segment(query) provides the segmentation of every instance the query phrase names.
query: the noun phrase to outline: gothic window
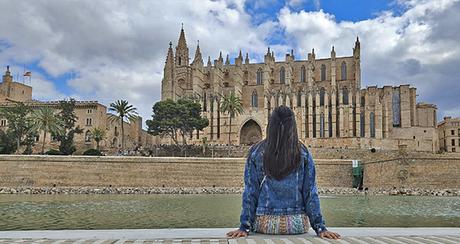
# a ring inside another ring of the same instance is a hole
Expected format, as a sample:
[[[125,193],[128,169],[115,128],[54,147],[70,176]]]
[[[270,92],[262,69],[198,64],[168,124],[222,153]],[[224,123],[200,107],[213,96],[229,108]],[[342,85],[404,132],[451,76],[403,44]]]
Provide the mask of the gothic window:
[[[364,113],[363,111],[360,115],[360,137],[365,137],[365,118]]]
[[[363,95],[361,98],[361,107],[365,107],[365,98]]]
[[[400,94],[399,89],[395,89],[394,91],[393,89],[392,99],[392,103],[393,121],[393,127],[400,127],[401,116],[400,111],[401,113],[400,106]]]
[[[253,107],[257,108],[258,106],[258,96],[256,91],[254,90],[252,94],[251,105]]]
[[[345,61],[343,61],[341,65],[341,78],[342,80],[346,80],[347,78],[347,67]]]
[[[280,72],[280,83],[283,84],[285,83],[285,68],[283,67],[281,67]]]
[[[370,136],[371,138],[375,138],[375,116],[374,112],[371,112],[370,115]]]
[[[181,57],[178,58],[178,63],[180,64],[178,64],[180,67],[181,63]]]
[[[257,85],[261,85],[262,84],[263,76],[262,70],[260,67],[257,71],[256,76],[256,83]]]
[[[332,108],[330,105],[328,113],[328,127],[329,137],[330,137],[334,136],[331,134],[333,134],[332,129],[333,129],[332,122]]]
[[[323,138],[325,137],[325,127],[324,129],[325,125],[324,115],[325,114],[321,113],[320,118],[320,137]]]
[[[302,101],[302,96],[301,91],[298,91],[297,96],[297,107],[301,107]]]
[[[203,111],[207,111],[207,97],[206,93],[204,93],[203,98]]]
[[[85,134],[85,142],[91,142],[92,138],[92,134],[90,130],[87,130]]]
[[[302,82],[306,82],[306,71],[305,66],[302,66],[301,68],[300,77],[300,81]]]
[[[349,103],[349,95],[348,90],[345,86],[342,90],[343,96],[343,101],[342,101],[344,105],[348,105]]]
[[[324,106],[325,102],[325,89],[323,86],[320,90],[320,106]]]
[[[323,64],[321,66],[321,81],[325,81],[326,79],[326,66],[327,65]]]

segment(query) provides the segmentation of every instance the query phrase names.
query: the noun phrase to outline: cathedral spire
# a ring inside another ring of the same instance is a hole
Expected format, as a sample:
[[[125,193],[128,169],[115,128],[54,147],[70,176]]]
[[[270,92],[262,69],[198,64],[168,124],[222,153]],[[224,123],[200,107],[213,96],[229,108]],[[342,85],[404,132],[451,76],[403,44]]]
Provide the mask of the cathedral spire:
[[[176,51],[175,64],[178,66],[185,66],[189,65],[189,50],[186,43],[185,32],[182,24],[182,26],[179,38],[178,43],[176,47]]]
[[[211,59],[209,55],[208,57],[207,66],[210,67],[212,66]]]
[[[246,53],[245,62],[245,64],[249,64],[249,58],[248,53]]]
[[[332,46],[331,54],[331,58],[334,59],[336,58],[336,54],[334,46]]]
[[[178,43],[178,47],[186,48],[187,46],[186,42],[185,33],[183,28],[183,24],[182,22],[182,26],[179,39]]]
[[[354,48],[353,49],[353,56],[358,59],[360,58],[360,44],[359,37],[357,36]]]
[[[195,64],[204,62],[202,60],[202,55],[200,50],[199,41],[198,39],[197,49],[196,47],[195,57],[193,63]]]
[[[226,59],[225,64],[228,65],[230,64],[229,55],[228,53],[226,56]]]
[[[223,62],[222,52],[220,51],[218,60],[219,62]]]

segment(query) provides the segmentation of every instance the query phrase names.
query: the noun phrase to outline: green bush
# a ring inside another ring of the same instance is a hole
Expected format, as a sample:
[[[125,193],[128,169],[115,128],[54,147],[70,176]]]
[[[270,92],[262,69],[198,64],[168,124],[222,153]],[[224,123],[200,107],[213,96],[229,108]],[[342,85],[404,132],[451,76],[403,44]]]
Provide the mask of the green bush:
[[[47,155],[63,155],[63,153],[58,150],[54,149],[51,149],[46,152],[44,153]]]
[[[83,155],[94,156],[102,156],[102,154],[99,150],[95,149],[90,149],[86,150],[83,154]]]

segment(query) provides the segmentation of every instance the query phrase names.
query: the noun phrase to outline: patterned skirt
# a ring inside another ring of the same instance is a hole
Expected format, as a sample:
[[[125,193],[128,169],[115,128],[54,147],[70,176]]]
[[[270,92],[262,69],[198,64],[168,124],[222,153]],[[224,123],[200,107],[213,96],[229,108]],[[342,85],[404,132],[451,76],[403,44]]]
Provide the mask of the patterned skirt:
[[[304,214],[298,214],[294,215],[263,215],[257,216],[255,222],[254,227],[254,231],[258,233],[277,235],[280,234],[302,234],[307,232],[310,226],[308,217]]]

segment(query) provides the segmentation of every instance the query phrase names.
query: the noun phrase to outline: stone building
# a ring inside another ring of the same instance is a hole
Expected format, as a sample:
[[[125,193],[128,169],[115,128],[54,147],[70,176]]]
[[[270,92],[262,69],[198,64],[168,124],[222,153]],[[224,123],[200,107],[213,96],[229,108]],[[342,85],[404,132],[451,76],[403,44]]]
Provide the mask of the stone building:
[[[193,143],[199,143],[205,136],[210,143],[227,144],[229,128],[231,126],[231,144],[251,144],[264,137],[269,115],[274,108],[280,105],[290,106],[296,114],[299,137],[308,145],[315,147],[368,148],[397,149],[399,145],[406,145],[410,150],[433,151],[438,150],[438,138],[436,134],[436,106],[431,104],[416,103],[416,88],[407,85],[361,88],[360,42],[358,38],[354,44],[351,56],[337,57],[333,46],[329,57],[317,58],[314,49],[303,58],[296,59],[292,50],[286,54],[284,60],[275,60],[275,54],[269,47],[262,63],[251,63],[247,53],[244,57],[242,52],[231,62],[228,54],[224,60],[222,53],[212,63],[210,56],[204,65],[199,45],[197,45],[193,61],[189,62],[189,53],[184,30],[181,29],[178,43],[174,50],[170,41],[167,53],[162,84],[162,100],[168,99],[191,98],[199,100],[202,106],[203,114],[210,120],[210,126],[193,134],[189,140]],[[231,92],[243,100],[244,113],[231,120],[233,125],[228,125],[228,115],[220,111],[221,98]]]
[[[444,117],[443,121],[438,124],[438,133],[439,139],[440,151],[449,152],[460,152],[460,118]]]
[[[78,150],[84,150],[90,148],[94,148],[96,144],[92,137],[91,130],[96,127],[106,129],[106,138],[100,142],[101,149],[109,151],[115,151],[121,148],[121,125],[119,120],[110,120],[107,111],[107,107],[95,101],[77,101],[75,111],[78,118],[76,124],[83,129],[83,134],[75,134],[75,144]],[[45,102],[32,99],[32,87],[19,82],[14,81],[8,66],[6,71],[2,78],[2,83],[0,83],[0,107],[13,106],[16,102],[21,102],[35,109],[47,106],[57,109],[58,111],[59,101],[49,101]],[[125,141],[125,145],[128,150],[139,146],[147,146],[155,143],[155,138],[142,129],[142,118],[138,116],[138,119],[130,123],[124,121]],[[47,145],[46,148],[58,148],[59,143],[48,134],[45,140]],[[0,129],[6,129],[8,125],[8,121],[4,118],[0,118]],[[41,143],[43,139],[43,132],[35,139]],[[37,151],[39,151],[39,143],[37,143]]]

